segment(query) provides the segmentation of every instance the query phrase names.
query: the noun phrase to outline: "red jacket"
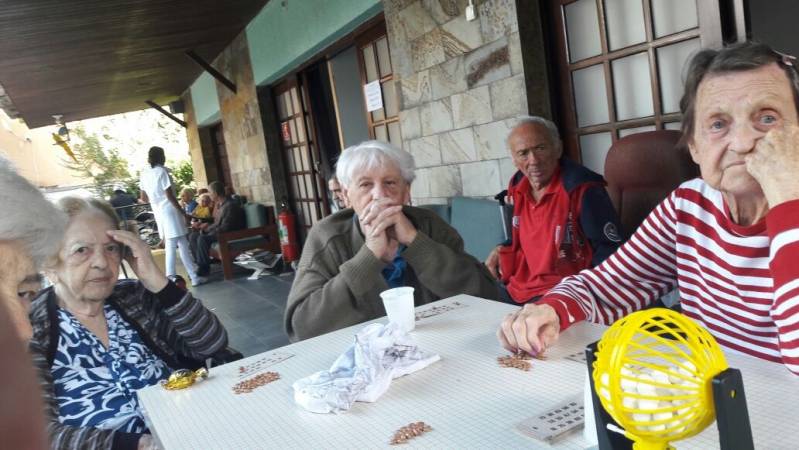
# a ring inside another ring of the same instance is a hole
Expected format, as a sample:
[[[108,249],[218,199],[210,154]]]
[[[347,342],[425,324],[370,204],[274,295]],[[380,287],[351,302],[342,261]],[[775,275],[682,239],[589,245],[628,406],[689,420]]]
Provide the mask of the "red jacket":
[[[524,303],[537,296],[545,294],[563,278],[600,263],[617,249],[621,241],[620,225],[615,211],[604,187],[604,181],[601,176],[564,158],[552,183],[559,183],[551,186],[546,194],[554,196],[547,200],[556,203],[548,205],[548,223],[527,223],[531,214],[526,210],[532,207],[529,197],[530,182],[518,171],[510,181],[508,192],[514,206],[512,238],[509,244],[501,247],[499,253],[502,278],[512,298],[519,303]],[[540,235],[534,236],[519,234],[535,228]]]

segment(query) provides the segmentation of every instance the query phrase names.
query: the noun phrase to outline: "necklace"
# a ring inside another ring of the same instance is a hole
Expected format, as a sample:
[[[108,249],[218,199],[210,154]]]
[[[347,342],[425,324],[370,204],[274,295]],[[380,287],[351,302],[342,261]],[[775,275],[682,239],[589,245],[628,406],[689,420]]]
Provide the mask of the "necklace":
[[[100,316],[100,315],[104,313],[104,308],[99,311],[95,313],[87,313],[81,312],[74,310],[70,307],[65,304],[62,304],[61,307],[67,311],[74,315],[91,318],[96,318]]]
[[[99,317],[102,311],[97,313],[92,314],[79,312],[70,310],[69,309],[67,310],[73,314],[76,314],[85,317],[94,318]]]

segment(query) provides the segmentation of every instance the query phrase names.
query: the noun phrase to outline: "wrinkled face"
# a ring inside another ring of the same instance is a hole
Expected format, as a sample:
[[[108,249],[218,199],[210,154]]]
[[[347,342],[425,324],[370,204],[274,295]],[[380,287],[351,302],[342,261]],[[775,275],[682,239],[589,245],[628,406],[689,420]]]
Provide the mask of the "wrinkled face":
[[[32,282],[38,280],[33,261],[24,249],[19,243],[7,241],[0,241],[0,266],[4,268],[0,272],[0,296],[6,305],[18,333],[23,340],[29,339],[32,332],[28,316],[28,310],[31,298],[25,293],[32,289],[38,290]]]
[[[764,195],[759,185],[746,169],[744,157],[755,148],[756,143],[772,128],[797,123],[797,111],[789,81],[783,71],[775,63],[755,70],[712,75],[702,80],[697,91],[694,131],[689,147],[693,160],[700,166],[702,178],[711,186],[723,192],[736,196]]]
[[[562,152],[558,143],[551,141],[550,135],[545,126],[534,123],[526,123],[514,129],[508,139],[509,148],[514,166],[528,178],[532,186],[536,188],[547,185],[551,179],[558,165],[558,161]]]
[[[332,193],[333,200],[339,208],[345,207],[344,202],[344,198],[343,194],[342,189],[339,183],[336,179],[330,179],[328,182],[330,192]]]
[[[354,171],[355,175],[350,183],[343,191],[350,205],[359,216],[365,208],[371,201],[379,199],[389,199],[392,204],[399,205],[407,203],[410,196],[410,184],[406,182],[397,166],[392,163],[386,163],[379,167]]]
[[[60,291],[74,299],[79,300],[101,302],[109,296],[118,278],[121,256],[121,245],[115,242],[107,235],[106,231],[114,229],[109,218],[97,211],[88,210],[72,218],[66,230],[59,256],[61,261],[55,269],[53,282]]]

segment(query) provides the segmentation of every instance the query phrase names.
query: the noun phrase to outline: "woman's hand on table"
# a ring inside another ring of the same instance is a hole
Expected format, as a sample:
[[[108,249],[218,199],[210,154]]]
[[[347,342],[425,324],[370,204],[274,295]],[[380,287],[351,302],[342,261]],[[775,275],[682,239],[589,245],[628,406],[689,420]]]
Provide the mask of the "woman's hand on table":
[[[497,332],[497,336],[502,346],[507,350],[513,352],[523,351],[535,356],[543,353],[558,339],[560,327],[559,319],[554,309],[548,305],[539,305],[531,303],[506,316]]]
[[[799,199],[799,147],[799,126],[792,124],[787,124],[783,126],[771,129],[763,138],[759,140],[752,152],[748,153],[745,157],[747,171],[755,178],[760,185],[769,204],[770,208],[791,200]]]
[[[123,256],[135,273],[140,281],[148,291],[155,293],[160,291],[167,285],[168,281],[162,270],[155,264],[151,252],[150,247],[136,235],[130,232],[121,230],[108,230],[107,233],[113,240],[127,247],[128,251],[123,252]]]

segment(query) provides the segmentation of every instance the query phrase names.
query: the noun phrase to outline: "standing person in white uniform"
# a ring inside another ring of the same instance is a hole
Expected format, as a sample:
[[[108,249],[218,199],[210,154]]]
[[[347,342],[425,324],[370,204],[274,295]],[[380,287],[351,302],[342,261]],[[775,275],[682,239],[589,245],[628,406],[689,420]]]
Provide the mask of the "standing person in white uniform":
[[[154,146],[149,149],[148,160],[151,168],[142,170],[140,182],[142,200],[150,203],[152,208],[160,236],[164,242],[166,274],[167,277],[174,277],[176,273],[175,264],[175,251],[177,246],[179,250],[181,260],[189,275],[192,285],[196,286],[207,282],[206,278],[197,275],[197,266],[193,259],[187,236],[188,232],[186,222],[187,215],[180,206],[176,197],[170,176],[164,165],[165,161],[164,150],[160,147]]]

